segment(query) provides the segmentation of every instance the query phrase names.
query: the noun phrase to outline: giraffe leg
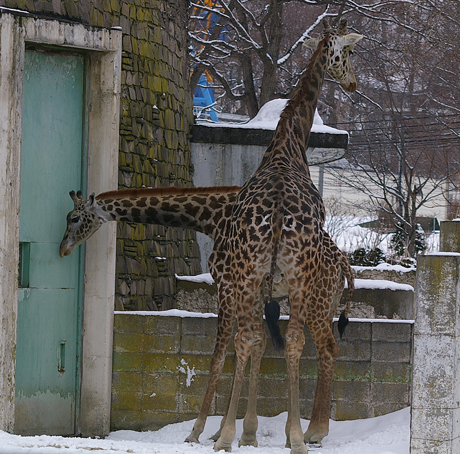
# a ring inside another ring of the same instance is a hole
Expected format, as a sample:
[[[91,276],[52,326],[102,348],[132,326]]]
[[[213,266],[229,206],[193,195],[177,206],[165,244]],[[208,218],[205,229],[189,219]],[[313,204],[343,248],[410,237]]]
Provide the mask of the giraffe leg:
[[[255,339],[252,346],[251,355],[250,378],[247,411],[243,423],[243,433],[239,442],[239,446],[253,446],[257,447],[258,444],[256,434],[258,426],[257,411],[257,396],[260,367],[261,360],[264,353],[267,341],[265,331],[263,325],[263,318],[262,314],[263,298],[259,296],[257,305],[255,319],[260,314],[258,322],[254,324]]]
[[[289,433],[288,439],[291,449],[291,454],[307,454],[308,451],[305,445],[303,433],[300,422],[299,393],[299,373],[300,359],[305,341],[305,337],[303,333],[303,324],[299,323],[291,323],[292,319],[292,315],[286,334],[286,340],[285,355],[287,363],[289,385],[290,391]]]
[[[251,327],[239,328],[235,338],[235,342],[236,364],[233,384],[231,396],[226,418],[219,438],[214,445],[214,450],[220,450],[231,451],[232,443],[234,439],[236,431],[236,419],[238,403],[244,377],[244,373],[245,367],[250,356],[252,345],[254,341],[254,336]]]
[[[332,324],[326,323],[327,327],[321,326],[321,329],[310,329],[314,341],[317,348],[318,374],[317,384],[313,409],[309,426],[304,436],[305,443],[320,443],[324,437],[328,435],[329,429],[329,422],[333,374],[338,353],[338,348],[332,332]]]
[[[217,384],[223,369],[226,354],[233,330],[233,326],[235,319],[234,311],[226,312],[219,308],[218,321],[217,337],[211,364],[211,372],[205,396],[198,416],[191,433],[184,442],[192,442],[199,443],[199,437],[203,431]]]

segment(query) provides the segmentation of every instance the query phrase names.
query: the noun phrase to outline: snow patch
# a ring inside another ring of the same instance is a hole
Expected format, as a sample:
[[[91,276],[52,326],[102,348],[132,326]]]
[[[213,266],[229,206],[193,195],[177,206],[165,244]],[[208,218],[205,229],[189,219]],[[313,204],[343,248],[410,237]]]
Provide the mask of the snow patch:
[[[190,387],[192,382],[194,381],[193,377],[196,376],[195,368],[194,366],[191,370],[189,367],[187,362],[182,358],[181,361],[181,365],[176,367],[180,372],[185,374],[187,375],[186,382],[186,387]],[[186,369],[182,366],[186,366],[187,369]]]
[[[137,454],[214,454],[213,441],[209,439],[220,427],[221,417],[211,415],[208,419],[199,444],[183,442],[190,433],[196,420],[191,420],[169,425],[157,431],[136,432],[129,430],[122,430],[110,433],[106,439],[77,438],[41,435],[37,436],[25,436],[13,435],[0,431],[0,454],[19,454],[25,453],[34,454],[82,454],[92,450],[102,454],[128,453]],[[330,421],[330,433],[324,439],[321,448],[310,448],[311,453],[327,454],[409,454],[410,436],[410,407],[399,411],[379,417],[352,421]],[[248,447],[237,448],[237,441],[242,433],[243,419],[237,420],[234,447],[235,452],[259,454],[289,454],[289,450],[284,447],[285,443],[284,428],[288,414],[284,412],[274,417],[259,417],[259,426],[257,434],[259,444],[258,448]],[[307,429],[309,421],[302,418],[301,423],[303,432]]]

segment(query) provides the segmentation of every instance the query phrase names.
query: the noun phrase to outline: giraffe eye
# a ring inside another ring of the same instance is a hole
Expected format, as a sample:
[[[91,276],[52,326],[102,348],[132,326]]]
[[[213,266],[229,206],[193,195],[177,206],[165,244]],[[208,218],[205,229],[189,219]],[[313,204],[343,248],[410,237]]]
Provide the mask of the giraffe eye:
[[[71,218],[71,222],[74,223],[76,223],[80,221],[80,216],[72,216]]]

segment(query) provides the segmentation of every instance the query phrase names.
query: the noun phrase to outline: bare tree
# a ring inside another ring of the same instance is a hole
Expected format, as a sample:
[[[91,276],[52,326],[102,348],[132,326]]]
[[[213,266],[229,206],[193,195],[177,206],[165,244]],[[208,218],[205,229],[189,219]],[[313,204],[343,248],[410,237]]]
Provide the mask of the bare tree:
[[[387,211],[396,224],[401,223],[407,232],[409,254],[413,255],[417,212],[441,192],[447,197],[446,186],[458,187],[458,170],[460,166],[460,61],[458,51],[460,39],[460,11],[457,0],[394,0],[363,2],[343,0],[195,0],[192,4],[193,11],[190,34],[194,49],[192,87],[203,71],[209,71],[220,97],[219,102],[224,109],[244,112],[253,117],[264,103],[276,97],[287,97],[306,67],[310,55],[300,46],[307,38],[320,32],[319,23],[326,16],[334,22],[344,15],[349,19],[349,26],[366,35],[356,48],[354,65],[358,80],[358,90],[354,95],[345,94],[336,83],[326,83],[317,108],[327,123],[351,131],[348,159],[357,171],[346,183],[368,195],[379,209]],[[215,26],[205,36],[194,33],[196,21],[207,12],[216,14]]]
[[[394,11],[395,15],[404,18],[404,23],[381,22],[373,35],[378,45],[371,47],[364,43],[360,51],[361,77],[361,96],[352,99],[347,114],[351,121],[344,121],[336,117],[338,126],[351,131],[349,160],[352,176],[343,181],[356,190],[368,195],[377,207],[389,214],[395,225],[404,229],[408,254],[414,257],[417,226],[417,214],[421,208],[431,202],[441,194],[446,195],[447,183],[457,184],[459,172],[460,143],[459,134],[460,82],[454,76],[458,71],[460,62],[454,43],[459,39],[459,20],[458,3],[447,0],[443,4],[425,1],[412,6],[402,4]],[[335,177],[344,179],[340,171],[335,171]],[[332,99],[344,96],[335,92]]]

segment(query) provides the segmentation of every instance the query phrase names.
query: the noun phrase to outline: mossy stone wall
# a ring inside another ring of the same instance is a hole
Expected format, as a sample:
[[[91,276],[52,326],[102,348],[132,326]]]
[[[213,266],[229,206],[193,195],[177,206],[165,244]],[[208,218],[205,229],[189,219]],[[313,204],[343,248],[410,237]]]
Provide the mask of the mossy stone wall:
[[[188,136],[193,117],[192,96],[188,83],[187,32],[188,0],[48,0],[0,0],[0,5],[42,15],[81,22],[89,25],[107,27],[121,27],[123,32],[122,77],[119,158],[119,188],[175,186],[192,186],[191,157]],[[194,232],[177,229],[166,229],[160,226],[131,225],[124,223],[118,224],[116,283],[116,309],[151,310],[172,308],[176,287],[175,273],[187,275],[200,273],[199,250]]]
[[[216,318],[181,317],[124,313],[115,313],[111,429],[155,430],[167,424],[197,417],[207,385],[216,332]],[[338,340],[339,353],[333,386],[331,417],[337,420],[364,418],[382,415],[410,405],[411,357],[413,323],[395,323],[387,322],[349,322],[343,340]],[[276,352],[269,341],[261,364],[258,405],[258,415],[273,416],[287,410],[287,374],[283,352]],[[307,333],[305,346],[300,368],[300,405],[302,417],[309,418],[312,409],[317,377],[316,351],[311,336]],[[232,360],[234,349],[231,342],[221,379],[218,385],[210,411],[210,415],[222,415],[225,411],[230,390],[233,371]],[[238,417],[243,417],[246,406],[248,383],[246,379],[241,398]],[[281,320],[282,333],[286,330],[287,320]],[[334,323],[334,333],[337,338],[337,329]]]

